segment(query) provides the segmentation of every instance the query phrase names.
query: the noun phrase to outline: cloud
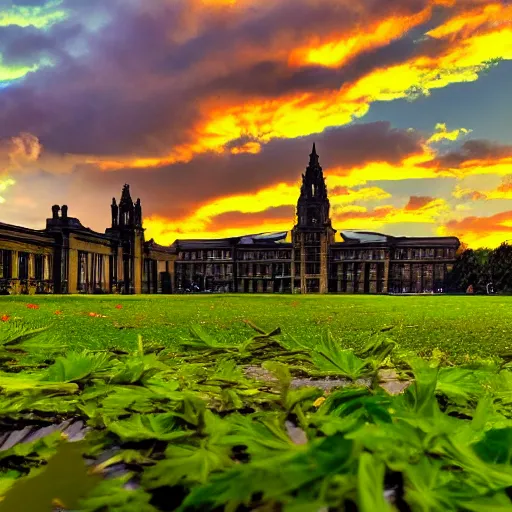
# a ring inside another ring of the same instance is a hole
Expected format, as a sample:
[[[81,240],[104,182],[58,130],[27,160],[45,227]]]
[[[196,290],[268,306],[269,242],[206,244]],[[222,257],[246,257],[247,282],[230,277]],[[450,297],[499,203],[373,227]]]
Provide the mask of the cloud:
[[[22,133],[17,136],[8,139],[0,140],[0,174],[7,174],[22,170],[27,166],[38,160],[41,152],[41,145],[38,138],[29,133]]]
[[[0,162],[2,179],[18,182],[4,191],[5,200],[23,202],[21,192],[13,193],[32,177],[41,186],[57,187],[56,196],[67,191],[78,213],[85,212],[94,228],[103,230],[111,196],[119,194],[121,183],[130,182],[135,197],[142,196],[147,234],[167,243],[174,234],[201,236],[266,225],[279,228],[286,220],[280,217],[296,203],[299,182],[312,141],[317,141],[335,215],[356,215],[351,220],[383,225],[390,222],[440,223],[447,206],[436,192],[424,191],[421,198],[411,186],[399,199],[371,181],[400,181],[406,179],[442,179],[480,174],[509,174],[512,161],[511,147],[482,140],[467,140],[448,152],[436,149],[435,143],[457,144],[471,130],[438,124],[433,135],[395,129],[387,122],[361,123],[374,102],[410,99],[456,83],[474,81],[488,69],[491,59],[512,59],[512,29],[499,20],[510,19],[511,7],[486,1],[408,0],[354,2],[347,0],[242,0],[164,0],[158,3],[123,0],[59,0],[43,3],[25,0],[0,13],[0,105]],[[4,218],[21,222],[26,212],[3,207]]]
[[[419,223],[434,224],[444,218],[450,211],[449,206],[444,199],[411,197],[407,203],[402,207],[397,207],[393,205],[386,205],[378,206],[370,210],[364,209],[354,209],[348,208],[345,212],[333,216],[333,223],[340,229],[348,229],[361,228],[361,221],[369,229],[379,229],[386,224],[409,223]]]
[[[464,128],[455,129],[451,131],[448,131],[445,123],[438,123],[435,127],[436,131],[427,141],[427,143],[433,143],[442,141],[446,140],[451,141],[456,141],[461,135],[465,135],[471,132],[472,130]]]
[[[17,0],[14,5],[7,9],[3,8],[0,12],[0,27],[15,25],[26,27],[46,28],[66,18],[66,11],[60,7],[62,6],[62,0],[54,0],[44,3],[27,0],[21,1]]]
[[[421,196],[411,196],[408,203],[406,204],[405,209],[406,210],[418,210],[433,202],[435,200],[433,197]]]
[[[512,162],[512,145],[501,144],[491,141],[479,139],[472,139],[464,142],[459,149],[440,155],[433,159],[422,164],[424,167],[435,169],[444,175],[449,174],[462,177],[470,175],[483,174],[506,174],[510,173],[510,165]]]
[[[17,87],[4,90],[0,102],[0,136],[12,136],[12,130],[33,132],[50,151],[94,156],[86,160],[113,169],[153,167],[188,160],[205,151],[222,151],[225,145],[243,136],[263,143],[273,139],[308,135],[332,126],[347,124],[366,113],[371,102],[407,97],[412,86],[425,90],[476,77],[486,59],[502,55],[501,46],[476,45],[472,39],[463,42],[464,48],[448,46],[441,36],[414,45],[406,32],[428,21],[437,2],[424,0],[384,2],[372,1],[356,8],[353,3],[334,1],[315,2],[294,0],[259,4],[253,2],[211,3],[199,9],[200,2],[192,3],[192,14],[187,2],[164,2],[144,6],[114,1],[106,15],[109,24],[85,40],[87,55],[74,59],[71,50],[61,53],[59,64],[30,75]],[[51,36],[81,21],[77,13],[84,14],[82,3],[64,2],[65,20],[50,27]],[[334,67],[318,55],[343,54]],[[301,47],[306,53],[306,61],[293,57]],[[468,8],[453,7],[457,17]],[[476,32],[471,37],[484,37],[491,32]],[[94,12],[101,4],[93,2]],[[91,15],[83,15],[90,24]]]
[[[512,173],[503,177],[501,183],[497,188],[489,190],[473,190],[469,188],[463,188],[457,185],[453,192],[453,196],[459,199],[467,200],[470,199],[474,201],[483,200],[489,200],[512,199]]]
[[[457,236],[466,243],[475,248],[482,247],[496,247],[506,240],[512,238],[512,209],[489,216],[474,216],[466,217],[460,220],[452,220],[439,228],[439,234],[446,235]]]

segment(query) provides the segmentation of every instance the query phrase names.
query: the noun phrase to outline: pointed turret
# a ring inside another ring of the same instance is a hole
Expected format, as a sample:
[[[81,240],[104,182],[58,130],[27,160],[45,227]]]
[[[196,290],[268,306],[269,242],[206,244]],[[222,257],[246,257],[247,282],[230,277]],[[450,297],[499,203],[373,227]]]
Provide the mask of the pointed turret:
[[[310,154],[310,161],[305,173],[302,176],[302,184],[299,202],[304,201],[309,201],[313,199],[325,201],[329,204],[327,197],[327,191],[324,177],[323,176],[322,168],[319,164],[319,157],[316,151],[316,146],[313,142],[312,152]]]
[[[122,190],[121,199],[118,207],[119,209],[119,221],[118,225],[121,227],[134,227],[134,220],[135,208],[130,194],[129,185],[125,184]]]
[[[133,205],[133,202],[131,197],[129,188],[129,184],[125,184],[123,187],[122,192],[120,203],[120,207],[124,204],[128,204]]]
[[[314,142],[313,144],[312,151],[309,156],[310,156],[310,159],[309,166],[313,168],[314,167],[318,165],[318,156],[316,152],[316,147]]]

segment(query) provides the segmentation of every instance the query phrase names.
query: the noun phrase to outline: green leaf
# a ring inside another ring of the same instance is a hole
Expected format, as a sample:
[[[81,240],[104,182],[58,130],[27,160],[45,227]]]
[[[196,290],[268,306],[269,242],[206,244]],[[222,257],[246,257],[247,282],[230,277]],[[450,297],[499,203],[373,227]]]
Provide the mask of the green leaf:
[[[171,413],[162,413],[160,414],[133,414],[130,418],[113,422],[108,425],[108,429],[115,434],[124,442],[138,442],[148,440],[152,440],[169,441],[184,438],[192,434],[191,432],[183,430],[177,425],[175,415]]]
[[[119,478],[109,479],[102,482],[97,486],[79,503],[79,510],[82,512],[97,512],[101,511],[116,512],[158,512],[157,508],[153,507],[150,503],[152,496],[142,489],[126,489],[126,484],[133,478],[133,474],[126,474]]]
[[[371,365],[370,361],[362,359],[356,356],[352,350],[341,350],[335,344],[329,332],[327,335],[322,338],[322,342],[318,344],[313,353],[313,361],[320,370],[334,372],[339,376],[348,378],[352,380],[356,380],[364,376],[368,375],[371,370]]]
[[[47,371],[46,380],[50,381],[67,382],[78,382],[89,379],[96,375],[102,374],[111,369],[113,365],[111,355],[107,353],[99,353],[95,354],[85,351],[79,353],[75,352],[70,353],[65,357],[59,357],[52,366],[49,367]]]
[[[362,512],[391,512],[390,504],[385,500],[384,493],[384,486],[385,464],[376,457],[366,452],[361,454],[359,461],[357,488],[358,492],[358,509]]]
[[[202,440],[199,447],[188,445],[170,445],[166,451],[166,458],[144,472],[143,484],[149,488],[155,488],[163,486],[173,486],[179,484],[206,483],[211,473],[231,467],[234,463],[230,457],[230,448],[208,443],[208,440]]]

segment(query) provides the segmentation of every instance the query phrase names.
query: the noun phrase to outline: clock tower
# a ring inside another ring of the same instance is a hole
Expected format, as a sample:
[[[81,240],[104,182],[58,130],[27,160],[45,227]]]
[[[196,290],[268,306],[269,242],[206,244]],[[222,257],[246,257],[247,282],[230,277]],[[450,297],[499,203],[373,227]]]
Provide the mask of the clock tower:
[[[300,293],[326,293],[328,289],[328,264],[329,246],[333,243],[336,230],[332,228],[329,212],[330,208],[325,180],[314,143],[308,167],[302,177],[302,183],[301,190],[297,205],[297,222],[292,231],[293,256],[292,267],[292,281],[295,289],[300,289]]]

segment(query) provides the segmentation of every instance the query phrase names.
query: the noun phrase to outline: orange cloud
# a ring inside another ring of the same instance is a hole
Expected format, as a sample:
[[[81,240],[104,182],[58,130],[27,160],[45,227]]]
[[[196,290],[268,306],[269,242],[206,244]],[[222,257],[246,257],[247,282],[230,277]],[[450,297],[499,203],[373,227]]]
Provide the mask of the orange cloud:
[[[430,161],[425,161],[422,165],[431,169],[435,169],[438,174],[444,176],[451,176],[462,177],[476,175],[492,174],[504,176],[510,174],[512,159],[512,145],[503,145],[484,140],[473,139],[463,143],[460,149],[431,159]]]
[[[470,199],[475,201],[478,200],[489,200],[512,199],[512,174],[503,177],[500,185],[495,190],[480,191],[464,188],[457,185],[453,192],[453,196],[459,199],[467,200]]]
[[[192,215],[180,219],[168,220],[158,217],[144,218],[144,224],[147,237],[158,239],[160,243],[171,243],[177,238],[183,238],[183,233],[192,238],[214,238],[228,236],[236,236],[247,232],[278,231],[291,229],[295,220],[295,207],[297,200],[299,188],[298,184],[281,184],[264,189],[252,194],[235,195],[217,198],[213,201],[198,207]],[[356,202],[363,202],[391,198],[390,194],[377,187],[364,187],[356,190],[344,189],[340,195],[333,191],[329,196],[333,212],[337,211]],[[279,212],[279,216],[286,212],[290,212],[285,216],[279,218],[269,212]]]
[[[486,247],[494,247],[498,246],[507,239],[512,238],[512,211],[506,211],[487,217],[481,217],[473,216],[464,218],[461,220],[451,220],[438,229],[438,234],[442,236],[457,236],[466,243],[473,248]]]
[[[88,159],[106,170],[153,167],[188,161],[198,154],[210,151],[223,152],[225,146],[243,135],[263,144],[275,138],[293,138],[321,132],[328,127],[345,125],[365,115],[373,101],[389,101],[421,94],[429,94],[432,89],[443,88],[450,84],[477,80],[480,73],[486,69],[489,61],[497,58],[512,59],[512,28],[505,24],[492,24],[493,14],[485,14],[488,24],[472,22],[472,11],[468,14],[460,14],[430,32],[429,37],[433,40],[460,36],[452,44],[440,45],[436,52],[431,49],[423,55],[419,45],[417,53],[400,63],[381,68],[375,67],[364,76],[345,83],[340,90],[329,88],[313,92],[283,93],[278,97],[262,98],[255,94],[251,97],[232,96],[220,98],[201,98],[199,107],[203,119],[190,130],[193,141],[175,146],[168,155],[151,158],[121,157],[117,159]],[[334,59],[337,66],[343,65],[347,58],[365,50],[367,45],[374,46],[388,43],[407,27],[393,26],[390,19],[379,23],[380,30],[364,26],[358,27],[358,44],[348,37],[344,42],[336,41],[296,51],[303,57],[293,57],[294,66],[305,65],[304,59],[318,63],[326,59],[327,64],[334,65],[329,59]],[[428,10],[409,17],[409,25],[415,26],[428,17]],[[500,16],[508,16],[511,8],[499,7]],[[334,54],[326,51],[340,47]],[[465,32],[467,26],[473,27],[469,33]],[[446,132],[444,138],[454,137]],[[470,20],[465,24],[461,22],[465,19]],[[434,140],[442,137],[434,135]]]
[[[435,131],[432,135],[426,142],[429,143],[439,142],[443,140],[455,141],[459,139],[460,136],[470,133],[472,130],[467,129],[465,128],[455,129],[451,131],[448,131],[445,123],[438,123],[435,127]]]
[[[455,16],[444,24],[427,32],[427,35],[437,39],[451,37],[464,38],[473,36],[475,31],[484,29],[489,30],[493,30],[498,26],[504,25],[510,22],[512,11],[510,6],[507,7],[500,3],[496,2],[487,5],[483,4],[465,13]]]
[[[428,198],[419,198],[412,196],[404,207],[398,208],[391,205],[378,206],[371,210],[350,210],[338,215],[333,215],[333,222],[338,229],[360,229],[364,220],[364,229],[379,229],[387,224],[394,223],[419,223],[434,224],[440,221],[449,213],[450,209],[446,201],[442,199]]]
[[[431,197],[423,196],[411,196],[408,203],[406,204],[405,209],[406,210],[416,210],[420,209],[433,202],[435,199]]]
[[[384,20],[378,20],[365,27],[357,26],[342,38],[319,44],[318,37],[311,39],[308,45],[291,51],[288,62],[291,67],[316,64],[328,67],[340,67],[361,53],[386,45],[402,36],[411,29],[428,20],[431,14],[431,9],[427,8],[412,16],[391,16]]]

